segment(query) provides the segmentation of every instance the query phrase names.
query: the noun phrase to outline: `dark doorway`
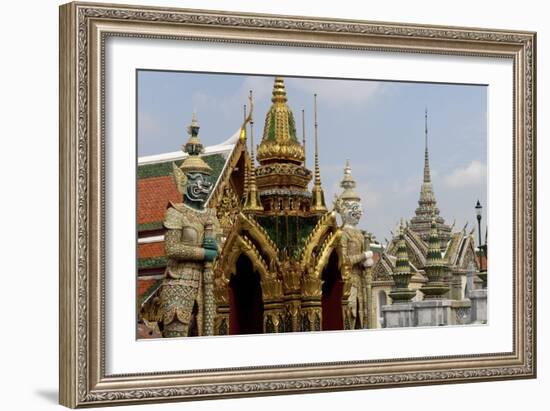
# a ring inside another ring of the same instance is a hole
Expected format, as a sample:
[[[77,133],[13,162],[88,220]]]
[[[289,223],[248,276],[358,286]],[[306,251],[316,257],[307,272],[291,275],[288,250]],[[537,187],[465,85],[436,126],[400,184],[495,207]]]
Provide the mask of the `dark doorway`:
[[[342,304],[343,288],[343,283],[340,271],[338,267],[338,257],[335,251],[330,256],[328,263],[324,269],[322,275],[323,284],[322,289],[322,330],[342,330],[343,328]]]
[[[263,333],[263,304],[260,274],[253,270],[253,265],[249,258],[242,254],[237,260],[236,269],[236,274],[232,276],[229,284],[230,288],[230,334],[254,334]]]

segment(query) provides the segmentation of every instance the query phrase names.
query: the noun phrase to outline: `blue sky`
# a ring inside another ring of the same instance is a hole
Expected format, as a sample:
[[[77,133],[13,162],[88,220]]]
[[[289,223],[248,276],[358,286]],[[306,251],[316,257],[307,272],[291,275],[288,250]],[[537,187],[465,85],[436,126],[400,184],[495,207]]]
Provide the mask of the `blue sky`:
[[[410,220],[417,205],[422,178],[424,149],[424,109],[428,107],[429,147],[433,186],[441,214],[450,225],[455,221],[458,229],[468,222],[470,229],[475,222],[474,205],[478,198],[486,206],[487,177],[486,170],[487,158],[486,87],[478,85],[460,85],[301,78],[285,78],[289,105],[293,111],[301,134],[301,109],[306,111],[307,167],[313,169],[313,94],[318,93],[318,114],[321,176],[327,202],[331,204],[335,192],[339,194],[345,160],[349,159],[365,211],[359,227],[372,231],[380,242],[385,242],[401,217]],[[249,90],[253,90],[255,103],[255,142],[260,143],[265,115],[270,105],[273,77],[175,72],[138,71],[138,156],[177,151],[187,139],[186,129],[195,110],[201,127],[200,136],[205,145],[217,144],[227,139],[240,127]]]

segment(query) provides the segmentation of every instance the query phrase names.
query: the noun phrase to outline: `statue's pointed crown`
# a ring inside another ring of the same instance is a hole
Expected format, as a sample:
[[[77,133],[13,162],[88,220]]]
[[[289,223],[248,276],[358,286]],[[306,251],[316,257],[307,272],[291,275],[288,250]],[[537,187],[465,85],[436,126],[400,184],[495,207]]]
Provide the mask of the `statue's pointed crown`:
[[[359,201],[361,200],[358,194],[354,190],[356,186],[356,183],[351,173],[351,167],[347,159],[344,171],[344,176],[340,184],[340,186],[344,189],[339,198],[340,200],[347,201]]]
[[[182,163],[179,168],[186,173],[200,172],[208,175],[212,174],[212,169],[199,155],[204,151],[204,147],[198,135],[200,127],[195,113],[193,113],[192,121],[188,128],[189,138],[185,145],[182,146],[182,150],[189,155]]]

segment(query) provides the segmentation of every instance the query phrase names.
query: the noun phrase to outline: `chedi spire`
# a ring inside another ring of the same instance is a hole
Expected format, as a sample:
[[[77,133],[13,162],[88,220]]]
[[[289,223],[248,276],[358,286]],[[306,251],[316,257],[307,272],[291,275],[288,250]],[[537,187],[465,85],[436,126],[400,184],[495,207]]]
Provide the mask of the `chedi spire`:
[[[431,178],[431,173],[429,157],[428,124],[428,111],[426,107],[424,118],[424,159],[423,180],[421,186],[420,194],[418,202],[418,206],[415,211],[415,216],[411,218],[410,225],[411,230],[418,234],[425,242],[429,241],[432,219],[435,219],[439,234],[442,249],[444,249],[447,242],[450,238],[451,229],[445,222],[443,218],[439,214],[440,212],[436,205],[436,201]]]

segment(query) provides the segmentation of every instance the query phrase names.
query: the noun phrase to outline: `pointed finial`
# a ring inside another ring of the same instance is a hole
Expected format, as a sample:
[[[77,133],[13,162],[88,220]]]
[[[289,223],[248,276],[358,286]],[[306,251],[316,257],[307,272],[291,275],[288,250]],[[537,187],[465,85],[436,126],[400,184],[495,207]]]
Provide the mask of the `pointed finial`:
[[[196,111],[193,111],[192,116],[191,124],[188,127],[188,134],[192,136],[197,136],[200,128],[197,117]]]
[[[305,111],[306,110],[302,109],[302,144],[304,151],[304,167],[306,167],[306,144],[305,125]]]
[[[250,90],[249,91],[250,112],[249,115],[250,133],[251,147],[251,157],[252,167],[254,168],[255,161],[254,156],[254,142],[253,127],[254,123],[253,118],[253,92],[254,91]]]
[[[320,169],[319,165],[318,140],[318,130],[317,107],[317,95],[315,92],[314,97],[314,116],[315,144],[314,167],[314,185],[312,190],[313,196],[313,200],[312,211],[319,211],[323,212],[327,210],[325,205],[324,194],[321,184]]]
[[[255,160],[254,151],[254,138],[253,127],[254,123],[253,116],[253,93],[251,89],[249,92],[249,97],[250,111],[247,120],[250,126],[250,165],[248,169],[248,189],[246,193],[245,203],[243,211],[262,211],[263,207],[261,203],[257,189],[256,182]]]
[[[189,136],[189,138],[185,145],[182,147],[183,151],[184,151],[190,155],[198,155],[203,152],[203,146],[198,135],[200,127],[197,118],[196,112],[193,112],[192,117],[191,123],[187,129]]]
[[[425,108],[425,135],[427,140],[428,129],[427,126],[428,110],[426,106]]]
[[[314,94],[314,118],[315,140],[315,152],[314,156],[315,165],[314,163],[315,171],[315,184],[316,186],[320,186],[321,184],[319,164],[318,147],[318,131],[317,108],[317,94]]]
[[[429,162],[428,140],[428,110],[429,109],[425,108],[425,152],[424,173],[424,177],[423,182],[427,183],[431,182],[431,176]]]
[[[277,102],[286,103],[287,101],[286,89],[284,79],[281,77],[276,77],[272,94],[272,102],[275,103]]]

